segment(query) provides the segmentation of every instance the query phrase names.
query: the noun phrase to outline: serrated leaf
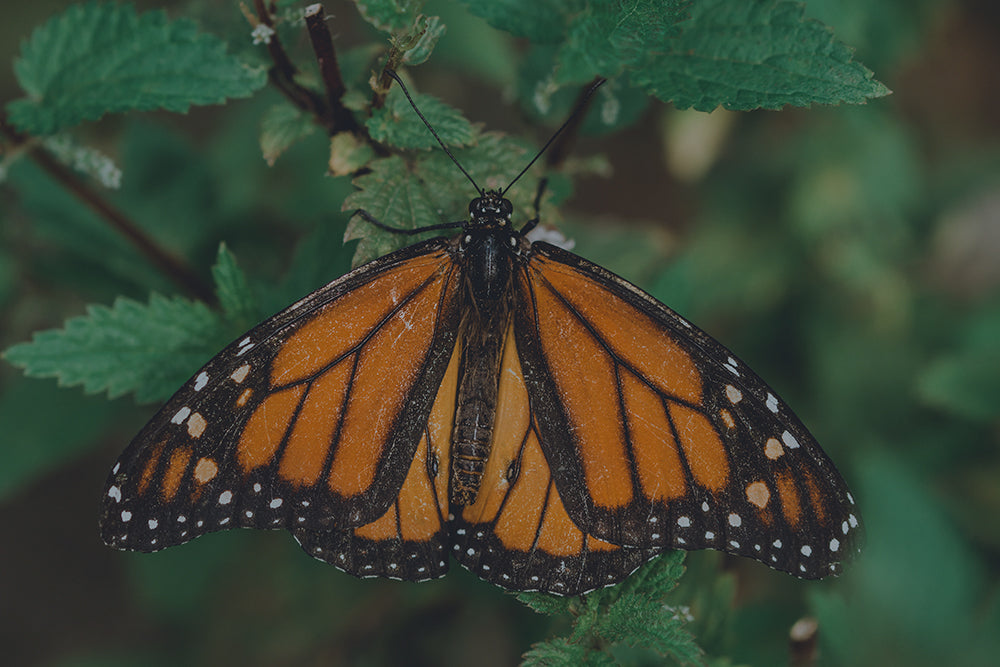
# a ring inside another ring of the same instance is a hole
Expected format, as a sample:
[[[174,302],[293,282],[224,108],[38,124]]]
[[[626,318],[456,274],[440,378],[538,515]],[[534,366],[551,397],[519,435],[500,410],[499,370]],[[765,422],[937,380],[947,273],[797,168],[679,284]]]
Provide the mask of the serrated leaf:
[[[448,222],[463,221],[467,216],[469,202],[477,194],[465,176],[441,150],[419,155],[410,163],[397,156],[377,160],[369,164],[371,172],[354,180],[353,185],[359,189],[345,200],[343,211],[363,209],[381,222],[396,227],[410,229]],[[528,163],[531,156],[521,143],[498,133],[480,134],[476,146],[454,150],[454,155],[482,189],[494,189],[506,187]],[[360,217],[354,217],[348,226],[344,241],[361,239],[353,264],[357,265],[431,235],[442,235],[441,230],[424,236],[406,236],[379,229]],[[528,173],[507,194],[515,209],[515,224],[523,224],[534,214],[533,204],[539,181],[537,174]],[[542,219],[545,224],[555,224],[557,214],[546,197],[542,203]]]
[[[330,141],[330,155],[328,163],[329,173],[334,176],[345,176],[355,173],[377,156],[371,144],[350,132],[342,132],[333,136]]]
[[[226,319],[237,324],[240,329],[248,328],[261,319],[261,315],[257,300],[251,290],[245,274],[238,266],[235,257],[223,243],[219,246],[216,262],[211,269],[216,288],[216,293]]]
[[[264,115],[261,122],[260,146],[264,159],[269,166],[273,166],[277,158],[293,144],[315,132],[317,127],[310,116],[289,104],[279,104],[270,108]]]
[[[446,33],[446,27],[437,16],[427,17],[421,15],[415,28],[419,35],[414,44],[406,49],[403,55],[403,62],[410,66],[418,65],[427,61],[440,38]]]
[[[358,190],[345,199],[342,210],[348,211],[361,209],[384,224],[405,229],[412,229],[440,222],[435,216],[433,208],[423,184],[401,157],[392,156],[369,163],[370,172],[355,179],[353,183]],[[415,238],[378,229],[358,215],[349,221],[343,241],[360,240],[354,256],[354,265],[358,265],[414,242]]]
[[[390,91],[382,108],[373,110],[371,117],[365,123],[372,138],[376,141],[404,149],[419,149],[428,150],[438,147],[438,143],[413,109],[403,93],[397,86]],[[475,137],[472,125],[458,110],[431,96],[422,94],[412,94],[414,102],[445,144],[452,146],[465,146],[470,144]]]
[[[564,667],[590,666],[597,667],[617,664],[615,660],[609,655],[569,641],[564,638],[557,638],[548,641],[537,643],[523,655],[522,666],[527,667]]]
[[[3,354],[7,360],[24,369],[27,376],[57,378],[62,386],[82,385],[86,394],[107,391],[111,399],[133,391],[138,403],[166,398],[225,342],[218,317],[204,304],[177,297],[171,299],[153,293],[148,305],[126,298],[118,298],[112,307],[97,305],[88,306],[87,315],[68,319],[63,329],[37,332],[31,342],[14,345]]]
[[[34,31],[30,39],[23,44],[20,57],[15,64],[15,75],[28,97],[8,104],[9,119],[22,130],[37,135],[51,134],[86,120],[95,120],[107,113],[159,109],[184,113],[193,105],[221,103],[232,97],[246,97],[267,83],[262,69],[251,69],[226,52],[226,45],[214,36],[199,32],[193,22],[186,20],[169,21],[163,11],[153,11],[138,15],[130,5],[88,3],[73,6]]]
[[[422,5],[422,0],[356,0],[356,5],[361,15],[365,20],[376,28],[384,32],[391,32],[405,29],[413,24]]]
[[[586,82],[599,75],[607,77],[619,74],[624,68],[636,65],[653,53],[663,51],[669,39],[680,33],[677,23],[687,17],[687,0],[630,0],[619,3],[590,3],[585,11],[574,17],[567,30],[568,34],[559,54],[556,82],[561,84]]]
[[[671,102],[678,107],[709,111],[719,106],[743,110],[758,108],[776,109],[786,105],[807,106],[811,104],[864,103],[867,99],[888,94],[888,88],[872,78],[872,72],[853,59],[852,50],[834,38],[832,31],[820,22],[803,17],[803,4],[782,0],[702,0],[691,5],[691,20],[682,24],[681,36],[666,42],[662,52],[652,52],[630,72],[630,80],[662,100]]]
[[[524,37],[535,43],[553,43],[562,41],[565,33],[567,16],[582,9],[585,4],[582,0],[537,0],[530,2],[519,0],[461,0],[471,13],[484,19],[493,27],[510,33],[518,37]]]
[[[571,607],[576,603],[575,598],[570,598],[555,596],[543,593],[526,593],[515,594],[518,601],[527,606],[537,613],[551,616],[570,613]]]

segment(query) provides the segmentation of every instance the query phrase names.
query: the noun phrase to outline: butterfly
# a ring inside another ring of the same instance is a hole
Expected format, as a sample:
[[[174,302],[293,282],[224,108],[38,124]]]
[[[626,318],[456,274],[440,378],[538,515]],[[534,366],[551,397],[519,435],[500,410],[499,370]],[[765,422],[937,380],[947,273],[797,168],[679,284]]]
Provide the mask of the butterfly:
[[[100,532],[112,547],[148,552],[188,541],[204,533],[238,527],[289,530],[307,553],[353,575],[419,581],[444,576],[452,558],[481,578],[509,590],[574,595],[619,582],[664,549],[715,549],[749,558],[806,579],[833,575],[861,545],[862,531],[854,499],[834,465],[783,400],[729,350],[624,278],[554,245],[526,238],[538,217],[516,229],[506,190],[481,190],[477,191],[466,220],[434,227],[460,226],[459,234],[422,241],[362,265],[254,327],[211,359],[157,413],[114,464],[103,499]]]

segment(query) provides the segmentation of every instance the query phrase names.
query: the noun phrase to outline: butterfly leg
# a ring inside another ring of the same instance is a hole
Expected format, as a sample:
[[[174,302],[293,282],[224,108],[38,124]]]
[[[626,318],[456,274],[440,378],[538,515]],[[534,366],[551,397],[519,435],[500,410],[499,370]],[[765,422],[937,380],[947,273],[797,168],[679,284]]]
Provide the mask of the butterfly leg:
[[[548,177],[543,177],[539,183],[533,205],[534,211],[534,216],[531,220],[527,221],[520,231],[521,234],[526,234],[536,227],[540,221],[540,203],[547,187]]]
[[[412,235],[428,231],[443,229],[452,229],[462,227],[467,221],[460,221],[448,222],[408,229],[389,225],[380,221],[363,209],[357,209],[353,214],[361,217],[369,223],[379,228],[389,232],[407,235]]]

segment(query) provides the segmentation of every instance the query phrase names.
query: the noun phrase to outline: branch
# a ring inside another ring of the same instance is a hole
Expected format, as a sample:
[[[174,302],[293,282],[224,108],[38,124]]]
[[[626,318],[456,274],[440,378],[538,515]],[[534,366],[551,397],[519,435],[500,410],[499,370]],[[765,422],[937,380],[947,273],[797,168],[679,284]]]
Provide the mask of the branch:
[[[332,131],[332,121],[328,117],[328,110],[322,98],[312,91],[296,82],[294,77],[299,72],[287,54],[276,32],[273,31],[274,24],[270,14],[263,0],[254,0],[254,8],[256,15],[250,14],[248,10],[243,11],[250,25],[262,24],[273,30],[266,43],[273,64],[268,71],[268,76],[271,83],[297,107],[313,116],[317,122],[329,131]]]
[[[341,99],[346,89],[342,79],[331,35],[326,25],[323,6],[317,2],[306,9],[305,21],[327,95],[327,106],[333,127],[337,132],[358,130],[358,126],[349,110],[342,105]]]
[[[0,111],[0,132],[16,148],[25,148],[33,161],[131,242],[146,258],[172,281],[193,297],[214,305],[217,297],[211,287],[205,282],[182,260],[160,246],[129,218],[84,182],[72,171],[60,163],[42,148],[30,145],[30,140],[8,124],[6,115]]]

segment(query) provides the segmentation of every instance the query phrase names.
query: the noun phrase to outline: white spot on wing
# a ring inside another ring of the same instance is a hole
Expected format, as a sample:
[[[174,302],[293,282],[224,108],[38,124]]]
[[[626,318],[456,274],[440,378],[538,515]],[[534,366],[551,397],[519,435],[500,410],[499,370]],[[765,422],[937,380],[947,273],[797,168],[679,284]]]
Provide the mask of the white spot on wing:
[[[800,447],[800,445],[796,438],[787,430],[782,433],[782,440],[786,446],[790,449],[795,449]]]
[[[231,502],[233,495],[231,491],[227,490],[220,494],[218,502],[223,505],[228,504]]]
[[[197,377],[195,381],[194,388],[195,391],[200,391],[208,384],[209,378],[208,374],[206,372],[202,371]]]
[[[109,490],[107,495],[113,499],[117,502],[121,502],[121,498],[122,498],[120,490],[117,486],[112,486]]]
[[[766,402],[766,406],[771,412],[776,413],[778,412],[778,402],[776,397],[768,391]]]
[[[171,418],[171,423],[177,424],[181,424],[190,415],[191,411],[190,407],[184,406]]]

